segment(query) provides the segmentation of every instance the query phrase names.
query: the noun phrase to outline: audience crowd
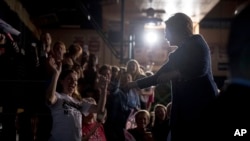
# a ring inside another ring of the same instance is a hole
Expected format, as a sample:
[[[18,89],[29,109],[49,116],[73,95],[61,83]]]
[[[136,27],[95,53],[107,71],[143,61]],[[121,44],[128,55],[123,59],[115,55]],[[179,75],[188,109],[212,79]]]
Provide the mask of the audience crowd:
[[[8,106],[8,102],[1,100],[4,110],[1,116],[2,128],[0,139],[15,141],[18,134],[19,141],[180,141],[181,139],[199,141],[211,139],[230,137],[234,138],[236,129],[249,129],[249,119],[247,114],[247,93],[235,94],[243,90],[249,93],[249,59],[245,59],[249,49],[249,41],[246,46],[241,39],[236,40],[238,34],[245,39],[244,34],[240,34],[234,27],[231,35],[229,55],[231,77],[230,82],[220,94],[213,78],[209,48],[204,38],[200,35],[193,34],[192,21],[188,16],[182,13],[176,13],[166,21],[166,37],[172,44],[179,47],[169,54],[169,60],[156,72],[144,70],[142,65],[135,59],[131,59],[121,66],[106,64],[99,65],[97,56],[87,50],[79,43],[73,43],[67,47],[63,41],[55,41],[53,45],[50,33],[46,32],[41,35],[40,42],[32,45],[24,56],[21,50],[8,41],[6,34],[2,31],[0,35],[1,45],[0,59],[1,63],[0,76],[1,80],[31,80],[39,84],[34,88],[24,87],[26,88],[16,87],[19,90],[3,88],[7,99],[12,99],[10,93],[26,92],[27,88],[32,91],[27,92],[31,100],[22,107],[23,111],[15,111],[19,105]],[[160,85],[171,93],[171,101],[162,102],[155,99],[157,94],[155,90]],[[234,23],[244,33],[241,24],[250,31],[245,22],[249,23],[249,15],[246,10]],[[224,118],[229,118],[231,122],[224,122]],[[244,67],[238,63],[245,60]],[[240,41],[240,50],[235,49]],[[237,57],[236,51],[243,56]],[[213,131],[208,128],[217,128]],[[237,107],[245,110],[235,109]],[[242,69],[237,72],[237,68]],[[237,20],[241,23],[236,24]],[[17,96],[22,99],[22,96]]]

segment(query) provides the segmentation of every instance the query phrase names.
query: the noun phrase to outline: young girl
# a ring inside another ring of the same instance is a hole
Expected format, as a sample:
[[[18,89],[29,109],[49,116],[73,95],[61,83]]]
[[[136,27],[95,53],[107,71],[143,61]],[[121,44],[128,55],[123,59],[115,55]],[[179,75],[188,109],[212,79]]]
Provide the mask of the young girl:
[[[91,113],[87,116],[85,116],[83,115],[82,133],[83,136],[82,141],[106,141],[106,137],[104,132],[103,123],[102,123],[103,121],[98,122],[97,119],[97,114],[95,113]],[[86,98],[87,101],[92,104],[96,105],[96,100],[95,102],[94,98],[88,97],[90,98]]]

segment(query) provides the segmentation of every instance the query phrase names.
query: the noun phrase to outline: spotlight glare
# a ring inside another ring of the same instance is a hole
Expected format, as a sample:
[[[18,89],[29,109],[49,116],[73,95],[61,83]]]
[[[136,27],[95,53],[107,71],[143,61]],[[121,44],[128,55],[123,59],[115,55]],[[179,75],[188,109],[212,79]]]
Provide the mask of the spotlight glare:
[[[157,34],[154,32],[146,32],[144,38],[144,40],[148,43],[152,44],[156,42],[158,39]]]

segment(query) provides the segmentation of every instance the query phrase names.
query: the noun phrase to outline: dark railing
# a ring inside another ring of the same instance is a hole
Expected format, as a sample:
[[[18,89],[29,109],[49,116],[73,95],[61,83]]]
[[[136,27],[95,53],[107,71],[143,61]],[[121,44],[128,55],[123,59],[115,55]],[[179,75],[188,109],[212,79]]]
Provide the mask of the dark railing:
[[[95,19],[91,14],[84,4],[81,0],[76,0],[76,5],[78,5],[80,10],[81,10],[82,13],[87,19],[89,15],[91,18],[90,17],[89,21],[93,27],[94,27],[97,32],[101,37],[106,44],[107,46],[115,57],[118,58],[120,57],[119,52],[116,50],[115,49],[113,45],[109,40],[108,38],[103,31],[101,27],[96,21]]]

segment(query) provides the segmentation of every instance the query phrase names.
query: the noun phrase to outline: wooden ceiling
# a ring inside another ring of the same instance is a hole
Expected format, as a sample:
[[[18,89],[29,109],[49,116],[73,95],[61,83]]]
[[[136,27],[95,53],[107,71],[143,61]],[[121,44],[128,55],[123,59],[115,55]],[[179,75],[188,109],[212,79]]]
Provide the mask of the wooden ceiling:
[[[36,27],[41,28],[61,28],[70,27],[87,29],[93,27],[88,19],[88,15],[91,15],[91,18],[95,20],[97,24],[99,24],[101,30],[108,30],[119,27],[122,18],[122,7],[124,7],[124,23],[129,26],[133,23],[137,23],[141,24],[144,20],[149,18],[145,11],[150,8],[157,11],[166,11],[163,13],[154,13],[152,18],[159,19],[163,21],[173,14],[177,12],[181,12],[185,13],[191,17],[194,22],[199,23],[202,19],[208,15],[210,15],[210,17],[223,16],[227,15],[228,17],[232,16],[232,12],[238,4],[245,0],[70,0],[72,1],[66,0],[13,0],[11,1],[7,0],[3,0],[10,5],[10,3],[20,3],[23,8],[20,11],[20,6],[12,5],[12,9],[21,15],[23,15],[19,12],[26,11],[28,18],[26,16],[25,20],[29,19]],[[218,14],[218,10],[221,13],[222,8],[227,14]],[[217,7],[217,11],[213,9]],[[224,5],[222,7],[218,5]]]
[[[165,20],[174,13],[179,12],[184,12],[192,18],[194,22],[198,22],[202,20],[207,13],[209,13],[213,7],[215,7],[219,0],[71,0],[72,1],[64,0],[37,0],[33,1],[27,0],[20,0],[24,7],[30,15],[32,21],[39,26],[43,26],[48,27],[52,25],[53,28],[57,27],[61,27],[63,25],[80,25],[87,22],[86,17],[83,17],[84,11],[78,11],[82,8],[79,3],[82,3],[85,8],[89,10],[89,11],[98,22],[104,24],[121,21],[121,9],[122,1],[124,2],[124,9],[125,23],[132,23],[133,21],[140,20],[147,17],[146,13],[141,11],[144,9],[151,8],[155,10],[165,10],[165,13],[155,13],[155,17],[160,19]]]
[[[161,10],[166,10],[166,13],[161,13],[154,15],[165,21],[168,17],[177,12],[181,12],[185,13],[191,17],[192,17],[193,21],[197,22],[201,21],[207,13],[209,13],[212,8],[220,1],[218,0],[124,0],[125,2],[125,7],[124,5],[125,13],[125,17],[127,22],[134,19],[138,18],[138,16],[146,16],[146,14],[142,12],[143,9],[150,8],[150,7],[156,10],[162,9]],[[103,4],[103,19],[109,21],[119,21],[121,16],[121,0],[105,0],[108,1],[114,1],[109,3],[108,2]]]

